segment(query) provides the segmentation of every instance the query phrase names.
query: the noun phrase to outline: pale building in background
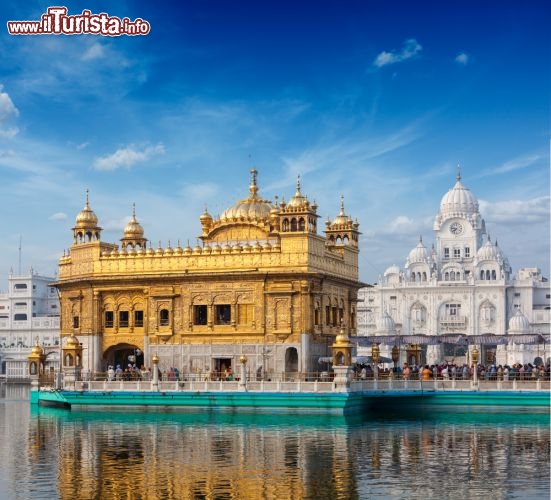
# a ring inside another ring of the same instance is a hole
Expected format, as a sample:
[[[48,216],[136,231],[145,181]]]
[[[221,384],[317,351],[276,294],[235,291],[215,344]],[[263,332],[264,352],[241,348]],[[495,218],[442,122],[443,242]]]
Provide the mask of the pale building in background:
[[[43,276],[35,273],[31,267],[28,274],[15,275],[11,272],[8,278],[8,291],[0,293],[0,374],[7,379],[28,379],[27,357],[36,343],[44,347],[47,354],[46,367],[56,369],[59,363],[60,327],[60,307],[57,289],[51,285],[55,278]]]
[[[437,363],[444,361],[468,362],[469,350],[476,346],[480,353],[480,362],[487,364],[539,363],[549,360],[550,290],[548,279],[542,276],[539,268],[522,268],[514,275],[508,261],[496,240],[490,238],[476,198],[463,184],[458,170],[456,183],[443,197],[434,222],[435,242],[427,248],[421,239],[408,255],[403,268],[394,265],[388,268],[373,287],[364,288],[359,291],[358,318],[358,335],[370,338],[363,348],[373,341],[381,342],[381,355],[390,356],[393,344],[400,347],[400,362]]]

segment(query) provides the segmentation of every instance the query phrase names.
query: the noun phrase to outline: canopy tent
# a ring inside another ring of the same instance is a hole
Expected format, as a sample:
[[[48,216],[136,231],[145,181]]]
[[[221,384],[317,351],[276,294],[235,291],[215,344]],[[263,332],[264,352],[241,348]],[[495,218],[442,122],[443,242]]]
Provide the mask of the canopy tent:
[[[486,334],[482,335],[449,334],[435,335],[392,335],[370,336],[360,336],[350,337],[350,341],[361,347],[369,347],[374,343],[386,345],[410,344],[425,345],[436,345],[444,343],[462,345],[476,344],[487,345],[505,345],[511,342],[518,344],[541,344],[550,342],[550,335],[537,333],[533,334],[503,335]]]
[[[372,357],[370,356],[354,356],[351,361],[355,364],[373,364]],[[318,363],[332,363],[334,358],[325,356],[327,357],[321,357],[318,359]],[[393,363],[392,359],[380,355],[379,359],[379,363]]]

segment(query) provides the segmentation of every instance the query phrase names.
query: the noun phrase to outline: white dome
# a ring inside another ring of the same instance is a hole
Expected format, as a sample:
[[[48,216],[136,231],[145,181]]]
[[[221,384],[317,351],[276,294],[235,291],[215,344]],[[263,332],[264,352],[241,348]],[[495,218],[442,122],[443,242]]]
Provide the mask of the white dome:
[[[428,263],[429,258],[428,253],[426,248],[420,238],[420,240],[416,247],[411,250],[408,256],[406,266],[411,264],[418,263]]]
[[[515,314],[509,321],[509,333],[528,333],[530,328],[530,323],[527,317],[518,309]]]
[[[390,316],[386,311],[383,316],[377,321],[377,334],[395,334],[396,330],[395,323],[391,316]]]
[[[489,237],[485,244],[479,249],[477,253],[477,257],[478,261],[497,260],[501,257],[501,252],[497,246],[491,243]]]
[[[386,276],[395,275],[399,275],[401,271],[399,267],[397,265],[393,265],[391,266],[385,270],[384,274],[385,278]]]
[[[479,209],[479,205],[477,200],[470,190],[461,183],[461,178],[460,173],[458,173],[456,183],[453,188],[448,191],[442,198],[440,206],[440,215],[446,218],[455,217],[465,217],[467,218],[478,213]]]

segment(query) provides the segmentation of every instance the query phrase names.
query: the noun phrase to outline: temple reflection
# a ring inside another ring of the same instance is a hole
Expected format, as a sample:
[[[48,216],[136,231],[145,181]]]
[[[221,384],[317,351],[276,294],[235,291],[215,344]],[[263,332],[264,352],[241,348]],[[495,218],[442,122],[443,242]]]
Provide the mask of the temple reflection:
[[[385,419],[348,420],[343,417],[323,417],[292,415],[244,415],[213,413],[192,414],[180,413],[67,412],[40,408],[31,415],[28,443],[30,462],[42,463],[46,457],[58,466],[58,498],[157,498],[176,499],[199,498],[358,498],[370,494],[401,494],[414,487],[417,493],[434,491],[435,484],[449,492],[462,492],[468,496],[487,487],[488,474],[495,480],[495,495],[506,494],[509,483],[531,463],[531,475],[544,477],[549,474],[549,428],[547,415],[417,415],[417,420],[395,418]],[[458,476],[469,481],[457,481]]]

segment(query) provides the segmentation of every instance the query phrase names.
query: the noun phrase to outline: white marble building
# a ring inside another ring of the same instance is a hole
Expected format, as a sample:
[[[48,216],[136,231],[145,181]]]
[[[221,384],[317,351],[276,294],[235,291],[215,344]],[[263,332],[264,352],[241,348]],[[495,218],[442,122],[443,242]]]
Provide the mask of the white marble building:
[[[547,361],[550,355],[549,337],[550,321],[550,289],[548,281],[537,268],[522,268],[514,275],[507,259],[495,240],[490,239],[475,196],[462,183],[459,171],[456,183],[443,197],[434,222],[435,242],[427,248],[421,239],[410,252],[403,268],[393,265],[380,276],[376,285],[360,290],[358,309],[358,335],[369,338],[363,345],[368,346],[374,340],[381,343],[381,355],[390,357],[392,345],[400,345],[400,363],[414,361],[411,353],[416,345],[420,347],[418,363],[438,363],[446,359],[469,363],[468,354],[475,344],[480,353],[480,362],[501,364],[532,363],[537,359]],[[369,347],[363,347],[363,353],[369,354]]]
[[[17,275],[10,273],[8,280],[8,292],[0,292],[0,372],[2,376],[11,379],[27,379],[27,357],[30,353],[32,347],[37,342],[44,347],[48,356],[46,362],[47,368],[58,366],[59,357],[56,346],[60,344],[60,309],[57,289],[49,285],[56,279],[36,274],[31,268],[29,274]]]

